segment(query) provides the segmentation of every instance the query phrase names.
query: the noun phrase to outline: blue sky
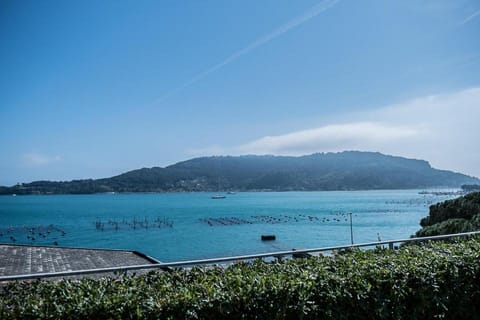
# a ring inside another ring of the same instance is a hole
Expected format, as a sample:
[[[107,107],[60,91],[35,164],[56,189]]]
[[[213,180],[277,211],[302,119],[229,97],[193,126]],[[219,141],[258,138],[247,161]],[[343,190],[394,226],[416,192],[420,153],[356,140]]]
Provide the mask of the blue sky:
[[[16,1],[2,0],[0,8],[0,186],[41,179],[58,180],[107,177],[141,167],[164,166],[197,156],[229,154],[265,154],[294,155],[347,150],[366,150],[428,160],[435,167],[480,176],[479,126],[480,104],[480,2],[473,0],[392,1],[368,0],[283,1],[279,0],[245,1]]]

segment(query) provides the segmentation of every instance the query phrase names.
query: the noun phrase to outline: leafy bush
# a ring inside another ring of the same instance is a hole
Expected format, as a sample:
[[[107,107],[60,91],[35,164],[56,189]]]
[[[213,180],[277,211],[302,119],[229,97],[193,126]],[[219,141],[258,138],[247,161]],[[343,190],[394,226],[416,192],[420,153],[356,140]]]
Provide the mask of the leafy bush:
[[[460,218],[461,219],[450,219],[435,224],[431,226],[427,226],[416,232],[416,237],[433,236],[438,235],[460,233],[473,231],[478,229],[478,226],[474,224],[469,220],[464,219]]]
[[[0,291],[0,319],[344,319],[478,319],[480,310],[480,241],[471,240],[451,243],[432,243],[416,246],[407,246],[395,251],[383,249],[364,251],[355,250],[332,258],[320,257],[267,263],[260,261],[249,263],[238,263],[227,268],[217,267],[195,267],[190,270],[174,270],[170,272],[153,272],[143,275],[114,278],[50,281],[16,282],[4,285]]]
[[[430,211],[428,217],[422,219],[420,223],[422,227],[431,226],[437,223],[445,221],[449,219],[460,218],[470,220],[474,216],[480,213],[480,192],[474,192],[458,198],[451,200],[449,200],[430,206]]]
[[[474,231],[480,229],[480,192],[475,192],[455,199],[446,201],[430,206],[430,210],[429,215],[421,220],[420,224],[423,228],[416,232],[416,237],[467,232]]]

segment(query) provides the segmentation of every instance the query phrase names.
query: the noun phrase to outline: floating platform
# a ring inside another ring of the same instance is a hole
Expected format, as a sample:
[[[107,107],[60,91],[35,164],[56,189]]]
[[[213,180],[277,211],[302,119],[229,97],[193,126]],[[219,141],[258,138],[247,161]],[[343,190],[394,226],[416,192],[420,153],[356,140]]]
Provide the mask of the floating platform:
[[[272,234],[268,235],[261,235],[261,240],[264,241],[271,241],[276,240],[276,236]]]
[[[160,262],[138,251],[98,249],[42,246],[0,244],[0,276],[9,276],[29,274],[49,273],[71,271],[138,265],[155,264]],[[106,274],[98,274],[96,276],[103,276]]]

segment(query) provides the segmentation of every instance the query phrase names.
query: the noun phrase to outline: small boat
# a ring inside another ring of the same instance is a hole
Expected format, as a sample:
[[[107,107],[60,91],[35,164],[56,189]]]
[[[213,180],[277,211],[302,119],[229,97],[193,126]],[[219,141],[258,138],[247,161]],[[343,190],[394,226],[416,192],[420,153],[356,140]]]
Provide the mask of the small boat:
[[[237,193],[230,191],[226,193],[232,195]]]
[[[264,241],[271,241],[276,240],[276,236],[272,234],[268,235],[261,235],[261,240]]]
[[[215,195],[210,197],[212,198],[210,199],[223,199],[227,197],[225,196],[219,195]]]

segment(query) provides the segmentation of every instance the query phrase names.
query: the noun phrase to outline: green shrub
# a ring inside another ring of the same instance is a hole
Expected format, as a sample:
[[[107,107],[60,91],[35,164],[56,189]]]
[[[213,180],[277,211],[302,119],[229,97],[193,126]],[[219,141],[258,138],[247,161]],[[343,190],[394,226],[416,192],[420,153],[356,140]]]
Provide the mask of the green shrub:
[[[217,267],[195,267],[190,270],[174,270],[170,272],[152,272],[146,275],[130,276],[124,275],[117,279],[112,278],[51,281],[17,282],[6,284],[0,290],[0,319],[436,319],[478,319],[480,310],[480,243],[473,239],[460,242],[446,243],[432,243],[416,246],[406,246],[396,251],[383,249],[364,251],[355,250],[332,258],[324,257],[302,259],[268,263],[260,261],[249,263],[238,263],[227,268]]]
[[[430,206],[429,215],[421,220],[420,224],[422,228],[415,233],[415,237],[432,236],[446,234],[450,234],[475,231],[480,229],[480,192],[474,192],[458,198],[446,201]]]
[[[430,226],[450,219],[463,219],[470,220],[476,215],[480,214],[480,192],[474,192],[458,198],[446,201],[430,206],[429,216],[422,219],[420,223],[422,227]]]
[[[435,224],[431,226],[427,226],[417,231],[415,235],[418,237],[430,236],[459,233],[468,232],[472,231],[477,230],[478,226],[474,225],[470,220],[459,218],[454,219],[450,219]]]

